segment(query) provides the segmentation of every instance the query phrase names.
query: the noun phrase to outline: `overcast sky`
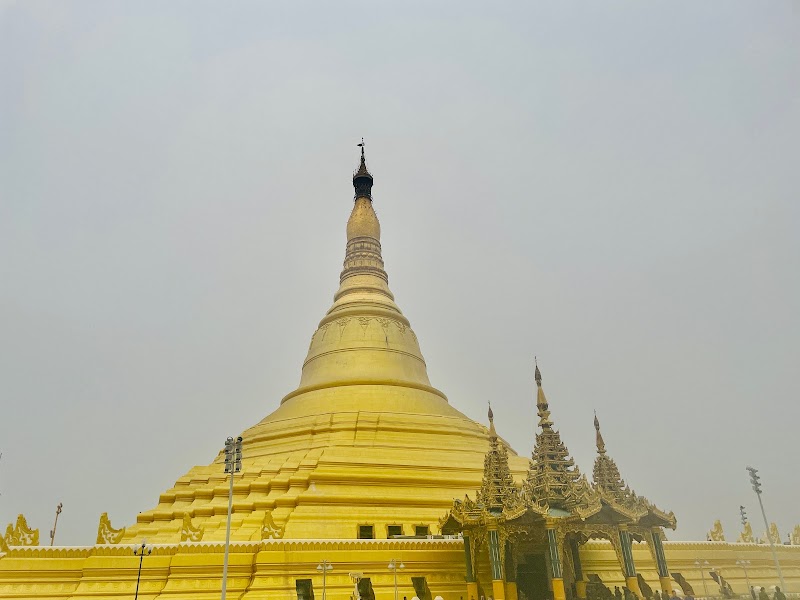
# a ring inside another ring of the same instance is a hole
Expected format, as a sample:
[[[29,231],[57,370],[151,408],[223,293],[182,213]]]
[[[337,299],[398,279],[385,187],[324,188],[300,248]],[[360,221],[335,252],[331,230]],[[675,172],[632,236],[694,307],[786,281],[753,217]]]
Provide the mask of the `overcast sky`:
[[[57,502],[63,502],[58,544],[93,544],[100,513],[107,511],[115,527],[130,523],[194,464],[209,464],[225,441],[273,411],[282,397],[296,387],[311,335],[338,288],[359,138],[365,136],[391,289],[419,337],[431,380],[464,413],[482,422],[491,399],[498,430],[520,454],[529,454],[535,434],[533,356],[537,354],[556,425],[583,471],[591,472],[594,455],[593,410],[597,410],[609,451],[634,489],[677,515],[679,526],[670,539],[701,539],[719,517],[730,540],[738,536],[738,505],[746,505],[757,533],[764,530],[744,466],[760,467],[768,515],[785,534],[799,522],[797,460],[800,425],[797,388],[800,328],[800,4],[791,2],[340,2],[336,3],[1,1],[0,16],[0,527],[23,511],[47,544]]]

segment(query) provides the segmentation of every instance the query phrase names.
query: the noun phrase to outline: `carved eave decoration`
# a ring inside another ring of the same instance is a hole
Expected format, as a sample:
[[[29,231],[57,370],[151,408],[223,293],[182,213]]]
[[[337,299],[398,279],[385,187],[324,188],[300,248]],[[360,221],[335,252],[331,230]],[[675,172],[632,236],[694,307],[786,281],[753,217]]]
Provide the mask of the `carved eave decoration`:
[[[191,515],[189,512],[185,512],[183,518],[182,524],[180,532],[180,537],[182,542],[197,542],[201,541],[204,531],[204,526],[194,526],[191,519]]]
[[[648,514],[640,520],[640,524],[647,527],[666,527],[675,530],[677,525],[677,520],[675,514],[671,510],[668,514],[652,504],[648,503]]]
[[[269,509],[265,513],[262,523],[261,530],[261,540],[274,539],[282,539],[285,531],[285,525],[280,527],[275,522]]]
[[[113,528],[107,512],[101,513],[96,541],[97,544],[119,544],[123,537],[125,532],[125,528],[117,529]]]
[[[9,524],[4,535],[4,542],[7,547],[16,546],[38,546],[39,542],[39,530],[29,528],[26,520],[23,514],[19,514],[15,526]]]

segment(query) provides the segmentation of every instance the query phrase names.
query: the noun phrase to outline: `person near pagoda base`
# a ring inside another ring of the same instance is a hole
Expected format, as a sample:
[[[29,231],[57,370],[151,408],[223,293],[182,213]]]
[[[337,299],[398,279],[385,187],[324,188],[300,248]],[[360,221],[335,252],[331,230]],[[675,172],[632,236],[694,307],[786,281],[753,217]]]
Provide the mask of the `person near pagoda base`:
[[[758,596],[758,600],[770,600],[768,595],[764,587],[761,587]]]
[[[659,590],[655,590],[653,597],[653,600],[662,600]]]
[[[776,586],[773,600],[786,600],[786,595],[781,591],[780,587]]]
[[[638,595],[629,588],[626,586],[624,587],[623,588],[623,592],[624,600],[638,600]]]

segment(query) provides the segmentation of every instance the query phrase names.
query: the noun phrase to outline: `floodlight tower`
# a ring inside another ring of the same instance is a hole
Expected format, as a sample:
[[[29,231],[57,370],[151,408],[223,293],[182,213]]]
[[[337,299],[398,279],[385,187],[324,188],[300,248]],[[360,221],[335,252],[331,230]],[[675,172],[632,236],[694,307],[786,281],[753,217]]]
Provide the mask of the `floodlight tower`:
[[[227,515],[226,538],[224,556],[221,599],[225,600],[226,596],[227,577],[230,537],[233,491],[234,479],[235,473],[241,472],[242,448],[242,444],[243,438],[240,436],[236,438],[228,437],[225,443],[225,473],[230,475],[229,499]]]
[[[757,495],[763,518],[771,550],[780,582],[781,586],[781,590],[785,593],[787,591],[775,547],[775,543],[769,531],[770,527],[766,516],[762,498],[762,490],[760,482],[760,477],[758,474],[758,470],[750,466],[746,468],[750,475],[750,481],[753,489]]]

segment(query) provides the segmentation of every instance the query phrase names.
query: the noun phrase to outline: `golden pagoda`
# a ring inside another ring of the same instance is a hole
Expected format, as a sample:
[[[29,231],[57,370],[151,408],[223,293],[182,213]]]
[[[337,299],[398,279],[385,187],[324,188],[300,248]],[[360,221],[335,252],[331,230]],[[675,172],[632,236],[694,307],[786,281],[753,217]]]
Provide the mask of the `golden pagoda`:
[[[336,600],[407,598],[457,600],[531,600],[602,597],[618,584],[641,596],[652,586],[687,591],[702,578],[693,561],[708,558],[733,586],[744,586],[735,561],[744,557],[759,565],[764,579],[770,572],[768,546],[751,543],[663,542],[663,527],[675,527],[675,518],[629,490],[607,452],[595,419],[598,453],[592,483],[577,469],[552,422],[538,365],[535,370],[539,426],[531,459],[517,454],[498,436],[490,408],[488,428],[462,415],[430,381],[417,338],[390,290],[381,252],[381,228],[373,206],[373,177],[367,169],[363,145],[359,166],[353,176],[354,202],[348,222],[345,258],[333,303],[313,333],[297,389],[286,395],[274,412],[243,433],[242,471],[234,476],[227,597],[241,599],[311,600],[317,595]],[[100,515],[95,545],[82,547],[38,546],[38,529],[31,528],[22,515],[0,540],[0,598],[97,600],[139,597],[143,599],[212,599],[220,597],[229,486],[223,451],[210,464],[194,467],[158,497],[156,506],[139,514],[135,523],[116,526],[106,512]],[[800,545],[779,548],[787,581],[800,584]],[[152,554],[138,558],[131,550],[145,539],[153,546]],[[662,458],[654,458],[654,468],[666,469]],[[334,571],[316,568],[329,562]]]

